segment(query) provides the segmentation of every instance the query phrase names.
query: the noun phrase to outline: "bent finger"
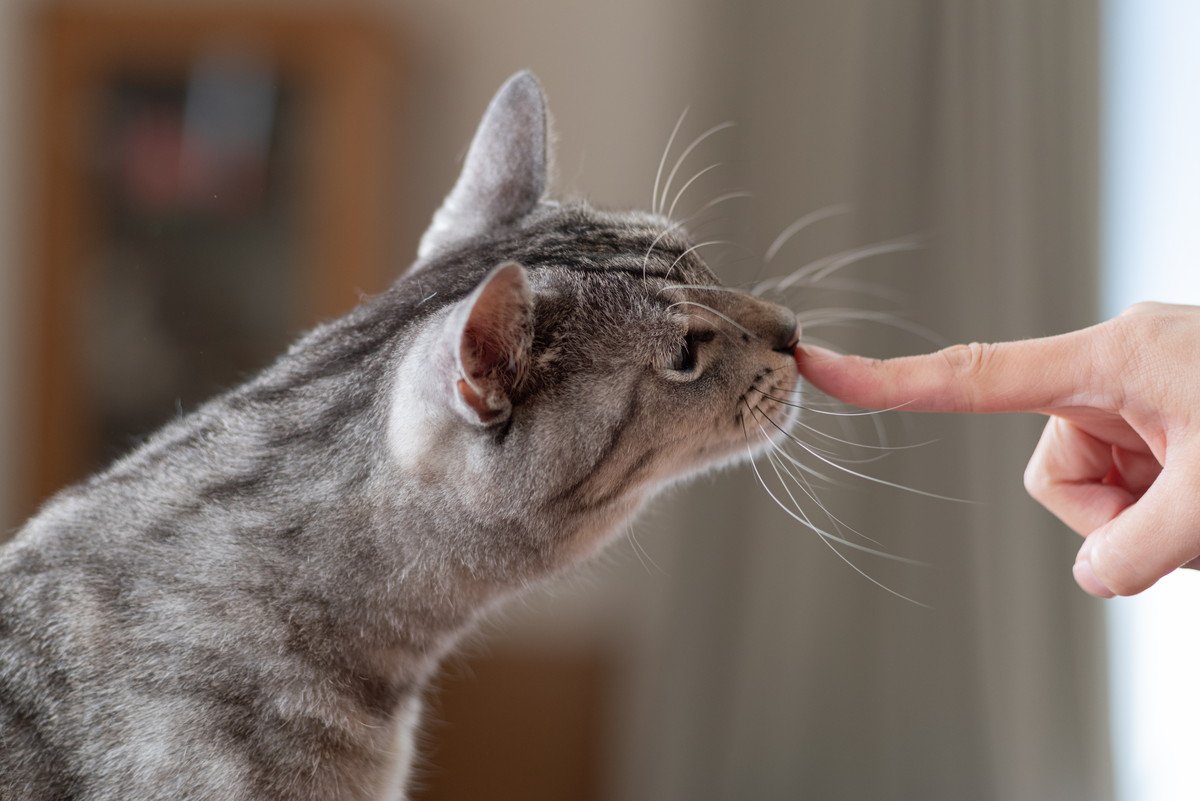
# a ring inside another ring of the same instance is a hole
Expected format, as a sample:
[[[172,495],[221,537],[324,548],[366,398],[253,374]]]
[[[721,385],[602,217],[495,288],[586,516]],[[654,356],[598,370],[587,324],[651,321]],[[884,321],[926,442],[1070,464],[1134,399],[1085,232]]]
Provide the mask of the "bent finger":
[[[1024,481],[1029,494],[1068,526],[1084,537],[1109,522],[1137,499],[1129,490],[1106,480],[1116,467],[1112,447],[1059,417],[1050,417],[1025,472]]]
[[[1087,538],[1076,561],[1077,575],[1080,567],[1084,564],[1098,582],[1113,595],[1133,595],[1141,592],[1178,567],[1191,563],[1200,556],[1200,504],[1196,477],[1191,471],[1168,465],[1141,499]]]

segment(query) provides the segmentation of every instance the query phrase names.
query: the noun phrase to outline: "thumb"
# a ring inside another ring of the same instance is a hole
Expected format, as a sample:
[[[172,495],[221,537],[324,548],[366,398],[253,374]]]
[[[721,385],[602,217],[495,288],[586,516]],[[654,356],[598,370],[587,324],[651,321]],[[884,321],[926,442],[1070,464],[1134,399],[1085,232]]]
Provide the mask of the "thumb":
[[[1200,480],[1194,463],[1186,466],[1176,463],[1165,468],[1141,499],[1088,536],[1078,554],[1073,572],[1079,585],[1091,594],[1103,597],[1135,595],[1147,589],[1164,576],[1200,556]]]

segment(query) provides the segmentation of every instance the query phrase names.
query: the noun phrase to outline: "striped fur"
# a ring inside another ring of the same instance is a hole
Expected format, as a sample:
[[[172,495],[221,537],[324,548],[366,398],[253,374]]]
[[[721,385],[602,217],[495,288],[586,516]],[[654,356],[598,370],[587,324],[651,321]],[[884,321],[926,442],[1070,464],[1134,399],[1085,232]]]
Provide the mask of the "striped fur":
[[[263,373],[164,428],[103,472],[56,495],[0,553],[0,799],[7,801],[139,801],[179,799],[342,801],[402,797],[422,690],[441,657],[481,613],[515,591],[591,555],[664,484],[746,453],[738,405],[767,369],[789,390],[794,382],[791,313],[738,293],[669,288],[674,284],[713,285],[716,279],[693,253],[682,230],[660,237],[667,220],[644,213],[613,213],[537,199],[516,219],[473,208],[468,236],[453,238],[454,214],[445,211],[421,261],[387,291],[305,336]],[[490,270],[505,261],[521,264],[532,294],[532,333],[506,419],[485,426],[463,419],[446,400],[456,390],[449,322]],[[709,327],[720,333],[700,351],[695,376],[674,375],[670,366],[687,330]],[[541,102],[533,78],[517,76],[520,103]],[[681,299],[703,303],[738,321],[739,331]],[[494,191],[487,202],[520,202],[520,195]],[[546,158],[528,157],[524,169],[545,169]],[[488,115],[506,114],[503,90]],[[504,141],[479,150],[494,157]]]

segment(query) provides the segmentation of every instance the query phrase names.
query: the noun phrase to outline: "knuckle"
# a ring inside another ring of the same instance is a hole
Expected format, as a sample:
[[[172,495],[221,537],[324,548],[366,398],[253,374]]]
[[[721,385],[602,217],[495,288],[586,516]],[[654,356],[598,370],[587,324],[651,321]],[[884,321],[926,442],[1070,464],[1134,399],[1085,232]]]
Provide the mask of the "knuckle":
[[[1142,314],[1115,318],[1099,329],[1101,335],[1093,339],[1091,351],[1092,371],[1097,374],[1113,376],[1121,388],[1141,374],[1145,363],[1145,353],[1144,342],[1153,327],[1154,317]],[[1111,386],[1110,392],[1118,388]]]
[[[960,404],[967,408],[973,407],[983,388],[984,381],[990,371],[998,349],[997,345],[989,343],[972,342],[952,346],[941,351],[941,355],[948,365],[959,386]]]
[[[955,345],[943,351],[944,356],[953,368],[962,378],[977,378],[986,372],[995,352],[996,346],[992,344],[976,342]]]
[[[1045,472],[1040,458],[1036,454],[1028,463],[1023,474],[1023,485],[1026,491],[1030,496],[1044,505],[1046,500],[1048,484],[1048,478]]]
[[[1125,318],[1153,313],[1159,311],[1163,308],[1163,304],[1151,301],[1140,301],[1129,306],[1120,313],[1119,318]]]
[[[1110,336],[1107,344],[1121,352],[1131,355],[1144,351],[1148,347],[1161,347],[1172,339],[1172,334],[1185,327],[1187,322],[1183,316],[1173,311],[1177,307],[1155,302],[1144,302],[1132,305],[1109,323],[1106,329]]]

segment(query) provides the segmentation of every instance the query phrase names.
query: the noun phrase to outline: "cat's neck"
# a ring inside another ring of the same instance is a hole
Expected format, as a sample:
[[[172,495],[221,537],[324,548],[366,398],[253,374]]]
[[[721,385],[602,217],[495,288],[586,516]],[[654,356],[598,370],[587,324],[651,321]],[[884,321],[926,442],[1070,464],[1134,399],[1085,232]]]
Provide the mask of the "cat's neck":
[[[107,560],[135,574],[150,552],[156,563],[187,577],[174,591],[208,594],[225,604],[250,606],[263,615],[273,614],[290,647],[308,650],[323,663],[343,662],[354,671],[370,664],[399,665],[414,678],[422,678],[463,629],[509,588],[492,566],[473,564],[451,546],[474,521],[460,511],[443,507],[412,477],[397,473],[383,460],[362,459],[363,442],[352,455],[343,441],[356,424],[342,419],[337,431],[314,424],[329,409],[289,425],[261,424],[262,412],[242,416],[225,398],[164,429],[148,443],[88,482],[66,490],[29,523],[31,537],[77,530],[87,520],[84,547],[104,552]]]

